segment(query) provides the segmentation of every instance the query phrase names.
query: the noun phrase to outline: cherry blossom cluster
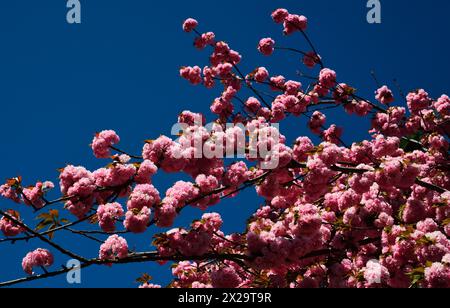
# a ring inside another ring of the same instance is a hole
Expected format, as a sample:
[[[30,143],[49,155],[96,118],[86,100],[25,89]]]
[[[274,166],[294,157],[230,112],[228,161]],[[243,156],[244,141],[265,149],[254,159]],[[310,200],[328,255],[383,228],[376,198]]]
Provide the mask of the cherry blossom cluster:
[[[292,52],[303,55],[298,65],[303,65],[315,74],[307,78],[290,78],[271,72],[265,66],[252,66],[251,72],[243,72],[240,67],[242,56],[212,32],[201,32],[199,23],[192,17],[183,22],[183,30],[194,35],[194,47],[210,51],[207,65],[183,66],[179,74],[191,84],[219,90],[209,107],[214,118],[210,125],[203,114],[186,110],[179,114],[173,138],[161,135],[144,143],[140,156],[130,155],[117,148],[120,138],[114,130],[106,130],[96,134],[91,145],[94,157],[110,160],[106,166],[91,171],[82,166],[68,165],[60,170],[59,184],[65,209],[82,222],[88,219],[106,239],[100,246],[98,263],[138,262],[140,254],[129,248],[127,237],[130,233],[149,235],[151,226],[173,229],[153,235],[154,260],[162,264],[177,260],[172,269],[174,280],[169,286],[174,288],[331,287],[369,288],[378,287],[450,287],[450,204],[449,139],[450,99],[446,94],[436,99],[422,88],[407,94],[404,107],[394,105],[397,95],[386,85],[376,89],[368,99],[360,97],[355,88],[339,80],[336,71],[326,65],[308,39],[309,50],[304,51],[280,46],[273,38],[263,37],[255,49],[265,56],[277,56],[278,52]],[[220,214],[208,211],[223,199],[237,197],[242,190],[251,188],[259,196],[260,204],[239,233],[225,234],[221,229],[224,223]],[[25,188],[20,177],[0,185],[0,196],[42,210],[53,205],[45,194],[55,186],[50,182],[40,182]],[[343,140],[344,129],[332,123],[333,115],[323,106],[342,109],[350,116],[364,117],[371,124],[367,139],[347,145]],[[274,22],[283,26],[283,35],[299,34],[307,38],[308,18],[278,8],[271,15]],[[8,211],[0,220],[0,230],[8,240],[27,231],[17,211]],[[48,250],[39,249],[26,255],[22,264],[24,271],[31,276],[35,267],[50,267],[54,259]],[[299,136],[294,140],[288,140],[277,124],[292,116],[314,136]],[[206,212],[188,228],[177,226],[177,218],[188,205]],[[154,179],[162,173],[183,174],[183,178],[163,191]],[[161,285],[143,282],[141,288],[161,288]]]
[[[53,263],[54,261],[53,256],[48,250],[39,248],[29,253],[23,258],[22,263],[22,267],[23,269],[26,273],[31,275],[33,272],[33,267],[50,267]]]

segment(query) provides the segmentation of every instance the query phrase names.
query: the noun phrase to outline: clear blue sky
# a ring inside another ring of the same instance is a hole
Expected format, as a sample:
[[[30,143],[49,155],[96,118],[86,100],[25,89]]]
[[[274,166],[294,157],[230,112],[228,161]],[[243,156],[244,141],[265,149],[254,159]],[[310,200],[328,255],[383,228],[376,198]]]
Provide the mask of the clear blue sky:
[[[57,169],[69,163],[95,169],[105,163],[94,159],[88,146],[95,132],[104,129],[115,129],[123,139],[119,147],[139,153],[144,140],[168,134],[179,112],[187,109],[208,113],[210,103],[220,89],[210,91],[189,85],[178,77],[178,68],[183,65],[206,64],[207,52],[198,52],[192,48],[192,36],[181,32],[181,23],[187,17],[195,17],[200,21],[202,30],[214,30],[218,38],[226,40],[244,56],[242,66],[247,71],[263,64],[272,72],[294,78],[297,69],[303,69],[296,55],[280,53],[269,59],[257,54],[255,47],[261,37],[272,36],[286,46],[308,49],[299,34],[283,40],[280,27],[272,23],[269,12],[280,6],[307,16],[310,22],[309,33],[327,65],[338,72],[338,78],[356,87],[361,95],[372,98],[376,86],[370,75],[371,68],[375,70],[379,80],[395,89],[392,80],[396,78],[404,92],[423,86],[434,98],[448,91],[450,66],[448,58],[450,28],[448,24],[450,2],[446,0],[421,1],[394,0],[382,1],[382,25],[369,25],[366,21],[366,0],[333,1],[317,0],[267,1],[255,0],[243,1],[229,0],[216,6],[214,1],[188,1],[108,0],[82,1],[82,25],[66,24],[66,0],[16,1],[0,1],[0,106],[1,154],[0,181],[21,174],[28,185],[40,180],[57,180]],[[93,267],[82,272],[82,287],[136,287],[135,279],[145,272],[152,274],[156,283],[167,284],[171,277],[169,269],[151,263],[111,267]],[[211,209],[221,213],[224,218],[226,232],[243,231],[246,217],[258,207],[260,202],[252,190]],[[27,252],[43,245],[36,240],[26,244],[0,244],[0,280],[7,280],[23,276],[20,260]],[[363,139],[368,126],[356,118],[335,112],[328,114],[329,121],[344,125],[346,142]],[[55,240],[61,243],[69,238],[71,249],[95,257],[99,246],[61,233]],[[291,138],[306,133],[304,117],[280,126],[284,133]],[[126,238],[139,250],[148,250],[153,229],[144,235]],[[21,286],[46,286],[67,287],[64,276]],[[159,176],[156,185],[162,194],[177,176]],[[202,215],[199,211],[188,210],[176,224],[182,226]],[[30,224],[30,210],[20,205],[20,211]],[[55,268],[68,260],[56,253]],[[16,206],[1,199],[0,208],[5,209]]]

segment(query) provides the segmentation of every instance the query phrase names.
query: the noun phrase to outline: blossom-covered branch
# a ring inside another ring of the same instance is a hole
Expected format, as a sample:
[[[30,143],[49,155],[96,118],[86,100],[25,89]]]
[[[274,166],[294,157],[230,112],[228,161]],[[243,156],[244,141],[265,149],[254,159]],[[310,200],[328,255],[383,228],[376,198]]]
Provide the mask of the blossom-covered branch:
[[[414,90],[404,97],[407,106],[393,105],[397,100],[393,91],[386,85],[377,88],[372,99],[363,98],[352,85],[338,81],[337,73],[326,65],[308,34],[308,18],[278,8],[271,14],[274,22],[283,26],[283,35],[299,34],[310,50],[280,46],[272,37],[261,38],[256,48],[264,56],[275,56],[281,52],[300,57],[299,65],[303,64],[311,73],[285,72],[294,76],[291,80],[280,74],[272,74],[263,66],[256,66],[249,73],[241,68],[242,56],[212,32],[202,32],[197,21],[189,17],[183,24],[183,31],[195,33],[194,47],[211,51],[208,64],[203,66],[182,66],[180,76],[192,84],[221,90],[209,108],[213,116],[209,125],[201,112],[182,111],[172,129],[175,138],[160,136],[146,141],[139,156],[119,148],[120,138],[114,130],[105,130],[96,134],[91,145],[95,157],[108,161],[101,168],[91,171],[81,166],[68,165],[60,170],[59,185],[61,196],[53,201],[47,200],[47,194],[56,186],[51,182],[39,182],[27,187],[21,177],[8,179],[0,188],[0,195],[16,203],[13,209],[1,211],[0,230],[5,236],[0,242],[16,242],[37,239],[64,255],[80,260],[82,267],[142,262],[174,263],[172,269],[174,279],[169,287],[437,287],[450,287],[450,205],[449,142],[450,99],[446,94],[434,99],[423,89]],[[209,210],[224,199],[236,198],[243,190],[251,188],[256,191],[255,206],[261,204],[238,233],[227,234],[222,231],[222,216]],[[27,254],[22,261],[22,268],[30,276],[0,284],[4,286],[61,275],[72,270],[67,268],[51,271],[55,258],[50,250],[39,248]],[[366,140],[351,140],[352,135],[344,135],[344,129],[330,122],[340,107],[349,117],[358,116],[367,120],[370,126]],[[53,237],[67,231],[82,239],[100,243],[98,258],[79,256],[68,249],[70,243],[56,244]],[[190,179],[177,181],[162,195],[153,180],[157,173],[184,173]],[[154,251],[141,253],[130,250],[128,233],[152,236]],[[301,135],[292,141],[282,134],[281,125],[288,119],[309,129],[310,136]],[[206,212],[186,228],[177,226],[177,219],[188,205]],[[27,211],[26,205],[41,219],[34,228],[21,217],[19,211]],[[64,209],[76,218],[73,222],[61,218],[57,204],[64,204]],[[141,288],[160,287],[145,281]],[[35,269],[44,270],[44,274],[33,274]]]

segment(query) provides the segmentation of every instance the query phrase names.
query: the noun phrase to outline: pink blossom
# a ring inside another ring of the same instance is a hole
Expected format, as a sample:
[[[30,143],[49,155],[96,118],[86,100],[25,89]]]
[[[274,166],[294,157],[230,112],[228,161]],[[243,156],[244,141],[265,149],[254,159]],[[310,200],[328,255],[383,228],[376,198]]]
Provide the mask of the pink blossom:
[[[148,207],[144,206],[139,212],[137,209],[129,210],[126,214],[126,218],[124,222],[124,226],[125,228],[133,233],[142,233],[146,231],[150,222],[151,211]]]
[[[285,94],[288,95],[297,95],[302,85],[300,82],[289,80],[284,84],[285,90]]]
[[[387,105],[393,102],[394,101],[394,97],[392,92],[388,87],[384,85],[375,92],[376,96],[375,97],[379,102],[385,105]]]
[[[322,128],[326,122],[326,116],[322,113],[319,111],[315,111],[312,115],[308,123],[308,125],[312,132],[316,134],[320,135],[322,131]]]
[[[258,99],[254,98],[255,97],[250,97],[245,103],[246,108],[252,113],[257,114],[261,107],[261,104]]]
[[[266,56],[270,56],[273,52],[274,50],[275,41],[271,38],[264,38],[262,39],[261,39],[258,45],[258,49],[262,54]]]
[[[171,139],[165,136],[160,136],[158,139],[154,140],[147,141],[144,146],[142,155],[144,159],[152,161],[156,165],[166,172],[178,172],[182,170],[186,165],[187,161],[185,157],[182,149],[179,143],[176,143]]]
[[[100,247],[99,254],[99,258],[102,260],[109,260],[122,259],[128,257],[128,246],[127,241],[123,238],[115,234],[109,237]]]
[[[115,225],[116,221],[124,215],[123,208],[119,203],[115,202],[116,203],[112,203],[104,204],[100,205],[97,210],[97,217],[99,222],[99,226],[101,227],[103,231],[107,232],[111,232],[115,231]]]
[[[228,186],[235,187],[237,187],[244,183],[248,178],[248,169],[245,163],[241,161],[230,166],[227,170],[224,176],[223,183]]]
[[[203,69],[203,83],[206,88],[212,88],[215,86],[215,82],[214,78],[215,76],[215,72],[213,68],[206,66]]]
[[[153,284],[149,283],[145,283],[139,286],[140,289],[158,289],[162,288],[161,285]]]
[[[271,16],[275,23],[283,23],[288,15],[289,15],[289,13],[286,9],[282,8],[279,8],[272,12]]]
[[[7,184],[4,184],[0,186],[0,195],[3,197],[7,199],[9,199],[17,203],[20,203],[20,198],[16,190],[11,187],[11,186]]]
[[[216,288],[235,288],[239,286],[242,281],[241,279],[234,269],[230,267],[225,267],[211,273],[211,278],[213,287]]]
[[[388,269],[380,264],[380,263],[373,261],[369,261],[364,269],[364,278],[366,281],[366,287],[370,287],[381,286],[386,283],[390,276]]]
[[[314,51],[310,51],[305,54],[302,60],[304,65],[308,67],[308,68],[312,68],[317,64],[321,62],[321,58],[319,54],[318,56]]]
[[[430,218],[428,218],[424,220],[417,223],[417,230],[418,230],[425,233],[430,233],[436,231],[437,231],[438,227],[437,223],[432,219]]]
[[[180,76],[189,81],[191,84],[196,85],[200,84],[202,81],[202,71],[200,67],[196,66],[192,67],[188,66],[189,67],[182,67],[180,70]]]
[[[294,159],[299,162],[303,162],[306,161],[310,153],[314,148],[314,146],[311,140],[307,137],[299,137],[296,141],[293,151]]]
[[[336,83],[336,72],[330,69],[326,68],[325,68],[321,70],[319,76],[319,81],[320,85],[328,89],[334,87]]]
[[[286,18],[285,16],[284,24],[284,28],[283,33],[286,35],[292,34],[296,31],[305,31],[307,27],[308,19],[304,16],[303,15],[289,14]]]
[[[119,164],[117,163],[112,165],[107,168],[101,168],[97,170],[92,173],[92,177],[96,185],[100,187],[117,187],[122,186],[128,182],[136,173],[136,167],[132,164]]]
[[[82,197],[86,197],[92,194],[96,188],[95,184],[95,180],[91,172],[87,170],[83,167],[77,167],[70,165],[63,169],[60,175],[60,182],[61,192],[65,195],[70,195],[68,196],[76,195]]]
[[[25,231],[24,228],[16,224],[12,221],[5,217],[0,218],[0,230],[5,236],[10,237],[14,237]],[[20,218],[18,213],[14,211],[10,210],[9,212],[8,210],[8,214],[20,221]]]
[[[203,174],[201,174],[196,177],[196,183],[198,186],[201,192],[205,194],[211,192],[217,188],[218,188],[219,184],[219,183],[216,177],[212,176],[207,176]]]
[[[190,32],[194,30],[198,25],[198,21],[192,18],[189,18],[185,20],[183,24],[183,31],[188,32]]]
[[[175,199],[170,197],[167,197],[163,199],[162,204],[155,209],[155,215],[156,225],[159,227],[170,227],[172,226],[177,215],[178,200]]]
[[[449,116],[450,114],[450,99],[447,95],[443,95],[435,102],[434,103],[434,107],[441,115],[445,116]]]
[[[441,263],[434,263],[430,266],[432,267],[427,267],[425,270],[425,286],[429,288],[449,288],[450,286],[450,267],[446,266]]]
[[[161,201],[159,193],[157,189],[153,185],[149,184],[140,184],[135,187],[128,200],[127,205],[128,210],[135,210],[133,209],[142,210],[143,207],[151,208],[157,204]]]
[[[23,258],[22,263],[22,267],[25,273],[32,275],[33,273],[33,267],[50,267],[53,263],[54,261],[53,256],[48,250],[40,248],[39,248],[34,251],[29,253]]]
[[[428,142],[430,146],[430,148],[434,150],[443,152],[447,152],[449,148],[449,143],[445,138],[444,136],[435,134],[434,135],[430,135],[428,138]]]
[[[198,197],[200,192],[198,188],[192,183],[183,181],[177,181],[172,187],[167,190],[166,194],[166,198],[171,198],[172,204],[175,208],[183,207],[185,204],[194,200]]]
[[[195,113],[190,111],[183,111],[178,117],[178,123],[186,124],[190,126],[198,125],[199,126],[204,125],[206,124],[206,120],[203,114],[199,113]]]
[[[38,209],[42,208],[45,204],[45,202],[42,198],[47,191],[54,188],[54,184],[49,181],[47,181],[43,183],[42,182],[38,182],[34,187],[31,187],[23,189],[22,193],[24,197],[24,203],[28,205],[31,205]]]
[[[262,83],[263,82],[269,77],[269,73],[267,69],[264,67],[260,67],[258,68],[257,68],[254,74],[254,79],[258,82]]]
[[[158,169],[154,163],[152,161],[148,160],[144,160],[140,165],[137,173],[134,179],[135,179],[136,183],[141,184],[151,184],[152,182],[151,177],[157,173]]]
[[[215,41],[215,34],[212,32],[209,32],[201,34],[201,36],[196,38],[194,42],[194,46],[199,49],[203,49],[207,46],[210,45],[214,45]]]
[[[327,129],[322,132],[322,136],[323,140],[328,142],[338,144],[340,143],[340,139],[342,135],[342,128],[338,127],[337,126],[333,124]]]
[[[400,139],[396,137],[386,137],[382,135],[376,135],[374,140],[372,142],[372,154],[377,158],[381,158],[385,156],[395,156],[395,155],[399,149],[400,143]]]
[[[280,76],[275,76],[270,78],[271,88],[272,90],[277,91],[282,90],[284,89],[284,85],[286,81],[285,80],[284,76],[278,75]]]
[[[429,107],[431,102],[431,100],[428,95],[428,94],[425,90],[421,89],[418,90],[414,92],[409,93],[406,98],[407,100],[407,104],[410,112],[414,115],[418,114],[419,112]]]
[[[207,213],[202,215],[201,224],[202,222],[202,229],[206,232],[217,232],[221,227],[223,223],[223,221],[219,213]]]
[[[120,142],[120,138],[116,133],[115,131],[111,130],[105,130],[95,135],[91,146],[94,153],[95,157],[100,158],[108,158],[111,154],[110,155],[110,150],[111,146]]]

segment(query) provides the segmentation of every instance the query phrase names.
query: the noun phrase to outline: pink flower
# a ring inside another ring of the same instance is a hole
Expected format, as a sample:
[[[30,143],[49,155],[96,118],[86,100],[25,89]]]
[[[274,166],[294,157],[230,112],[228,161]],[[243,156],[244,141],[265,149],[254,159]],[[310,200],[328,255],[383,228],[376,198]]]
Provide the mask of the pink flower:
[[[126,218],[124,222],[124,227],[131,232],[136,234],[145,232],[147,229],[150,222],[151,211],[148,207],[144,207],[139,211],[136,209],[127,212],[126,214]]]
[[[194,30],[198,25],[198,21],[192,18],[189,18],[185,20],[183,24],[183,31],[188,32],[190,32]]]
[[[158,289],[162,288],[161,285],[153,284],[149,283],[145,283],[139,286],[140,289]]]
[[[7,199],[9,199],[17,203],[20,203],[20,198],[16,190],[11,187],[11,186],[7,184],[4,184],[0,186],[0,195],[3,197]]]
[[[83,218],[93,205],[94,198],[93,194],[97,188],[95,178],[91,172],[82,167],[75,167],[70,165],[63,169],[60,175],[60,182],[61,192],[66,196],[73,197],[66,204],[65,206],[71,213],[79,218]]]
[[[409,93],[406,98],[408,107],[411,113],[411,114],[416,115],[421,111],[429,107],[431,102],[431,100],[428,95],[428,94],[425,90],[421,89],[417,90],[417,91]]]
[[[305,16],[301,16],[294,14],[289,14],[286,18],[285,16],[284,24],[284,28],[283,32],[285,35],[289,35],[295,32],[296,31],[305,31],[307,27],[308,20]]]
[[[430,218],[428,218],[424,220],[417,223],[417,230],[418,230],[425,233],[429,233],[434,232],[438,230],[438,226],[434,220]]]
[[[198,188],[195,187],[193,183],[182,181],[177,181],[172,187],[167,190],[166,195],[168,197],[172,197],[176,199],[179,203],[180,204],[194,199],[198,196],[199,192]]]
[[[308,125],[311,131],[316,134],[320,135],[322,131],[322,127],[323,127],[326,121],[326,116],[322,113],[319,111],[315,111],[312,115],[308,123]]]
[[[112,235],[100,246],[99,255],[100,260],[109,260],[122,259],[128,257],[128,246],[127,241],[123,238],[116,235]]]
[[[140,211],[143,207],[151,208],[156,205],[161,201],[159,193],[157,189],[153,185],[149,184],[140,184],[136,186],[131,194],[127,203],[127,207],[129,211],[135,209]]]
[[[92,193],[96,188],[95,184],[95,180],[91,172],[87,170],[83,167],[77,167],[70,165],[63,169],[60,175],[60,182],[61,192],[65,195],[70,195],[68,196],[76,195],[82,197],[86,197],[92,194]]]
[[[97,170],[92,173],[92,177],[96,185],[100,187],[118,187],[123,185],[129,181],[135,175],[136,171],[136,167],[132,164],[114,164],[111,166],[110,164],[109,168],[101,168]]]
[[[190,111],[183,111],[178,117],[178,123],[186,124],[190,126],[195,126],[193,125],[201,126],[206,124],[206,120],[203,114],[199,113],[195,113]]]
[[[116,221],[124,215],[123,208],[119,203],[115,202],[116,203],[110,203],[99,206],[97,210],[97,217],[99,222],[99,226],[101,227],[103,231],[108,232],[113,232],[115,229],[115,225]]]
[[[289,13],[286,9],[280,8],[278,9],[276,9],[271,15],[271,16],[275,23],[283,23],[288,15],[289,15]]]
[[[302,61],[303,61],[303,64],[309,68],[312,68],[317,64],[321,62],[321,58],[319,54],[318,56],[314,51],[310,51],[305,54]]]
[[[0,230],[5,236],[9,237],[13,237],[25,231],[21,226],[17,225],[12,221],[5,217],[2,217],[2,219],[0,219]],[[12,210],[8,211],[8,214],[12,216],[20,221],[20,217],[18,213]]]
[[[223,221],[219,213],[207,213],[203,214],[200,222],[200,226],[196,226],[198,227],[202,230],[206,232],[211,233],[219,231],[223,223]]]
[[[422,201],[410,198],[407,201],[405,208],[404,207],[402,218],[404,222],[409,223],[415,223],[425,218],[426,216],[425,207]]]
[[[261,39],[258,45],[258,49],[262,54],[266,56],[270,56],[273,52],[274,50],[275,41],[271,38],[264,38],[262,39]]]
[[[34,187],[24,188],[22,192],[24,197],[24,203],[28,205],[31,205],[38,209],[42,208],[45,204],[45,202],[42,198],[47,191],[54,188],[54,184],[49,181],[47,181],[43,183],[42,182],[38,182]]]
[[[213,68],[206,66],[203,69],[203,82],[205,87],[209,89],[213,88],[215,86],[215,82],[214,78],[216,74]]]
[[[207,46],[210,45],[214,45],[215,41],[215,34],[212,32],[209,32],[201,34],[201,36],[196,38],[194,42],[194,46],[199,49],[203,49]]]
[[[163,199],[162,204],[155,209],[155,215],[156,225],[159,227],[170,227],[173,225],[174,221],[177,216],[177,212],[178,202],[176,199],[169,197]]]
[[[393,102],[394,101],[394,97],[392,91],[386,86],[382,86],[382,87],[378,89],[375,93],[376,94],[375,98],[381,103],[385,105],[387,105]]]
[[[110,150],[111,146],[120,142],[120,138],[116,133],[115,131],[111,130],[106,130],[97,134],[94,138],[91,146],[94,153],[95,157],[100,158],[108,158],[111,154],[110,155]]]
[[[340,143],[340,139],[343,133],[342,128],[338,127],[337,126],[333,124],[327,129],[323,131],[322,136],[323,140],[331,143],[338,144]]]
[[[196,85],[200,84],[202,81],[202,71],[200,67],[196,66],[192,67],[188,66],[189,67],[182,67],[180,70],[180,76],[189,81],[191,84]]]
[[[329,89],[335,86],[336,82],[336,72],[330,69],[326,68],[325,68],[321,70],[319,76],[319,81],[320,85],[324,87]]]
[[[158,169],[157,167],[152,161],[148,160],[144,160],[140,165],[137,173],[134,179],[135,179],[136,183],[141,184],[151,184],[152,182],[151,177],[157,173]]]
[[[381,158],[385,156],[395,156],[396,153],[399,149],[400,143],[400,139],[396,137],[389,137],[387,138],[382,135],[376,135],[375,138],[372,143],[372,154],[377,158]]]
[[[196,183],[202,193],[206,194],[211,192],[217,188],[218,188],[219,184],[217,178],[213,176],[207,176],[203,174],[201,174],[196,177]]]
[[[285,76],[278,75],[280,76],[275,76],[270,78],[271,88],[274,91],[279,91],[284,89],[284,85],[286,81],[284,77]]]
[[[450,99],[447,95],[443,95],[435,102],[434,103],[434,107],[441,115],[445,116],[449,116],[450,114]]]
[[[225,267],[211,273],[211,278],[213,287],[216,288],[234,288],[238,287],[241,283],[242,281],[238,274],[236,272],[232,267]]]
[[[246,100],[245,105],[247,109],[247,110],[254,114],[257,114],[261,107],[261,102],[260,104],[259,100],[254,97],[249,97],[247,101]]]
[[[307,137],[299,137],[296,141],[293,151],[293,155],[295,160],[298,162],[305,162],[309,156],[310,152],[312,152],[314,148],[314,146],[311,140]]]
[[[285,90],[285,94],[289,96],[291,95],[294,96],[298,94],[302,85],[300,82],[289,80],[284,84]]]
[[[367,267],[363,268],[364,274],[364,278],[366,281],[365,287],[370,287],[381,286],[387,282],[390,277],[390,275],[388,269],[380,264],[379,262],[371,261],[369,261],[366,266]]]
[[[248,169],[245,163],[241,161],[230,166],[227,170],[224,176],[223,183],[228,186],[235,187],[237,187],[244,183],[248,178]]]
[[[444,152],[448,151],[449,147],[449,143],[445,138],[444,136],[435,134],[437,135],[430,135],[428,138],[428,142],[430,146],[431,149]]]
[[[25,273],[32,275],[33,273],[33,267],[49,267],[53,264],[54,258],[53,260],[53,256],[48,250],[39,248],[34,251],[29,253],[23,258],[22,263],[22,267]]]
[[[258,82],[262,83],[263,82],[269,77],[269,73],[267,69],[263,67],[259,67],[255,72],[254,77],[254,79]]]
[[[434,263],[429,267],[425,268],[425,286],[429,288],[450,288],[450,268],[448,265],[446,266],[441,263]]]

